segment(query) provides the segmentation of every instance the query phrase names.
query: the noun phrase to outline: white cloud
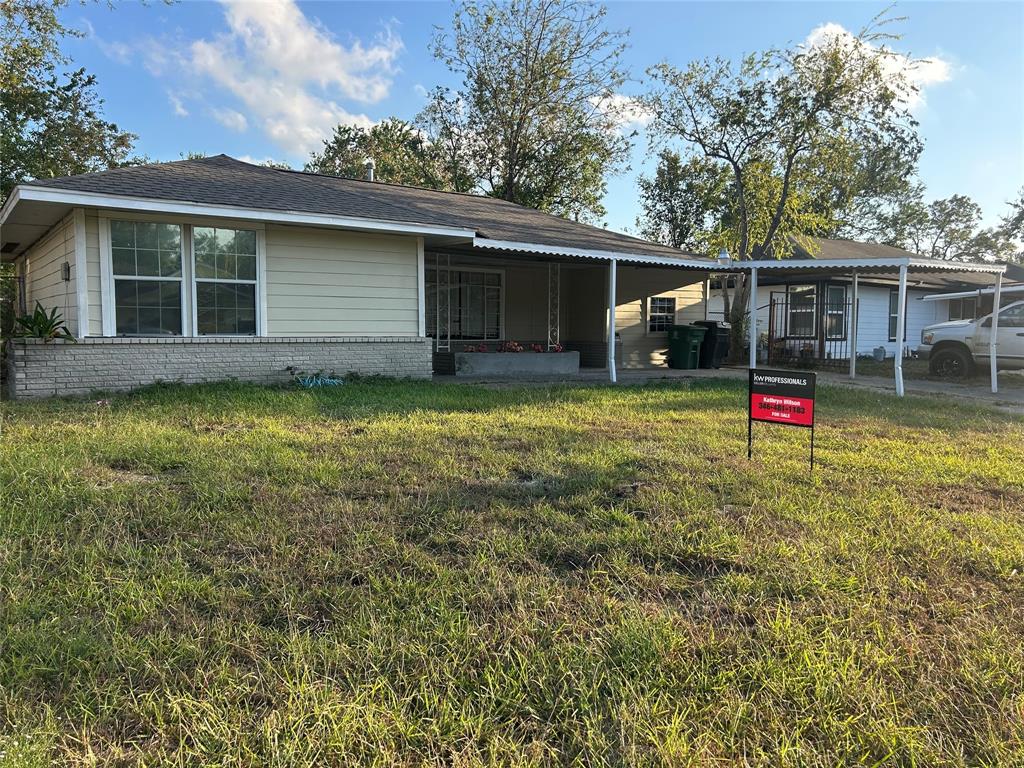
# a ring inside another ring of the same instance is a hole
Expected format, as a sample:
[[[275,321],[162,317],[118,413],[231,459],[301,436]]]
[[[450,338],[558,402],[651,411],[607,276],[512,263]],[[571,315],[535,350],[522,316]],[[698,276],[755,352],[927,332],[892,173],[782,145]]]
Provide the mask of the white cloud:
[[[212,40],[197,40],[190,47],[190,63],[193,70],[230,92],[241,104],[250,120],[256,124],[278,145],[292,155],[305,155],[318,148],[337,123],[370,126],[373,121],[364,114],[354,114],[337,103],[342,97],[364,103],[375,103],[388,96],[396,60],[403,47],[402,41],[387,28],[370,46],[356,40],[346,47],[317,22],[309,20],[292,0],[264,3],[250,3],[225,0],[228,32]]]
[[[174,114],[179,117],[186,117],[189,115],[189,111],[185,106],[182,97],[173,91],[168,91],[167,94],[168,100],[172,107]]]
[[[227,108],[215,108],[210,110],[211,116],[219,123],[230,130],[238,132],[243,132],[247,130],[248,126],[248,121],[245,115],[235,110]]]
[[[620,93],[615,93],[603,98],[592,100],[593,105],[608,117],[615,122],[617,128],[621,131],[643,128],[653,119],[653,114],[640,104],[638,100]]]
[[[952,78],[952,68],[949,62],[939,57],[931,57],[919,60],[913,60],[909,57],[887,49],[888,54],[883,61],[884,71],[893,76],[902,75],[913,89],[904,92],[903,97],[909,108],[913,110],[924,104],[924,89],[948,81]],[[842,43],[853,45],[855,36],[841,25],[834,22],[828,22],[817,27],[810,32],[803,44],[807,48],[817,47],[831,40],[837,39]],[[877,46],[866,44],[876,50]]]

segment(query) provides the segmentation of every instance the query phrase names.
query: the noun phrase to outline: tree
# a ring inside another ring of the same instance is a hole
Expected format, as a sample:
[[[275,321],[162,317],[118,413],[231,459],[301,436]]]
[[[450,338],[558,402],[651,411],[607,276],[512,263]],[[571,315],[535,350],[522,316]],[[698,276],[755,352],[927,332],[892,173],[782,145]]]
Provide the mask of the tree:
[[[727,169],[702,157],[695,157],[685,161],[675,152],[665,149],[660,152],[655,174],[652,178],[640,177],[638,181],[642,214],[636,221],[641,235],[647,239],[696,253],[711,254],[720,244],[716,235],[727,216],[729,175]]]
[[[68,0],[4,0],[0,5],[3,26],[0,49],[0,200],[5,199],[16,184],[26,179],[67,175],[104,169],[128,163],[135,136],[103,118],[101,101],[96,92],[96,78],[81,69],[64,72],[59,70],[70,62],[60,51],[60,42],[64,37],[81,35],[60,22],[58,12],[68,4]]]
[[[448,190],[451,185],[434,149],[426,140],[422,132],[410,124],[397,118],[390,118],[374,125],[370,129],[349,125],[337,125],[331,138],[324,141],[322,152],[312,154],[305,167],[307,171],[362,178],[365,174],[366,160],[373,159],[375,166],[375,179],[385,182]]]
[[[431,142],[453,142],[453,156],[465,157],[474,186],[486,194],[565,216],[590,219],[601,215],[606,175],[621,167],[628,152],[628,142],[618,129],[616,90],[626,81],[620,63],[626,33],[604,29],[605,8],[580,0],[466,0],[456,10],[450,32],[439,32],[434,41],[434,55],[463,79],[457,91],[436,88],[420,123],[431,126]]]
[[[795,236],[836,232],[851,220],[862,200],[899,187],[915,164],[922,147],[906,103],[913,86],[890,64],[893,55],[880,26],[888,21],[878,19],[857,36],[831,35],[814,45],[748,55],[737,66],[721,59],[697,61],[682,71],[664,62],[648,70],[654,84],[642,102],[654,116],[651,126],[655,136],[663,141],[682,140],[690,152],[722,166],[730,173],[731,255],[740,260],[772,258],[781,255]],[[734,328],[734,350],[742,345],[750,283],[741,277],[732,296],[724,287],[725,311]]]

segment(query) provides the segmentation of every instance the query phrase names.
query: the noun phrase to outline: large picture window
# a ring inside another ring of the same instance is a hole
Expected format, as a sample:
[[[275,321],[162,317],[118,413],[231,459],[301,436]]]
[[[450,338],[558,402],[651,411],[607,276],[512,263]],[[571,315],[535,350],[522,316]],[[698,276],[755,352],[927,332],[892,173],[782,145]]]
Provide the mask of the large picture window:
[[[114,292],[115,331],[117,335],[181,335],[183,331],[182,322],[182,254],[181,227],[176,224],[124,221],[110,221],[111,262]]]
[[[502,338],[503,274],[498,271],[489,271],[450,269],[449,274],[448,301],[448,317],[449,338],[459,340],[497,340]],[[437,339],[438,310],[437,301],[437,271],[428,267],[425,276],[427,335]]]
[[[255,231],[207,227],[195,227],[193,237],[196,316],[196,334],[201,335],[256,335],[256,286],[257,264]]]

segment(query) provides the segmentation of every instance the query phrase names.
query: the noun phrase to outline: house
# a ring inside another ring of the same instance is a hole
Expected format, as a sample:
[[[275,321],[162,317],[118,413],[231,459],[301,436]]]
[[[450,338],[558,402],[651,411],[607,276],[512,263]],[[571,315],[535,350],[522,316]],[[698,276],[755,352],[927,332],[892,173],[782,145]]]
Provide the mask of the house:
[[[58,308],[78,341],[75,345],[18,338],[9,346],[9,395],[26,397],[132,388],[159,380],[194,382],[228,378],[268,382],[286,380],[288,368],[414,377],[453,371],[455,358],[466,346],[495,348],[505,341],[575,352],[582,366],[607,367],[613,381],[616,368],[665,365],[667,326],[704,317],[705,281],[715,262],[657,244],[564,219],[496,199],[257,166],[221,155],[30,182],[17,186],[0,211],[0,253],[16,267],[21,308]]]
[[[984,269],[979,275],[972,265],[934,262],[898,248],[880,244],[821,238],[803,238],[793,241],[791,253],[762,270],[757,289],[757,333],[762,359],[770,363],[813,360],[817,364],[847,366],[855,343],[857,356],[909,357],[920,342],[922,329],[927,325],[961,317],[963,312],[975,312],[974,305],[956,301],[941,303],[925,299],[938,291],[965,290],[972,296],[986,289],[991,297],[991,278]],[[906,309],[902,340],[898,339],[899,276],[892,267],[902,261],[918,267],[906,285]],[[722,318],[724,305],[720,289],[722,279],[735,280],[727,276],[712,276],[707,287],[709,320]],[[858,316],[856,332],[853,332],[853,301],[855,273],[857,282]]]

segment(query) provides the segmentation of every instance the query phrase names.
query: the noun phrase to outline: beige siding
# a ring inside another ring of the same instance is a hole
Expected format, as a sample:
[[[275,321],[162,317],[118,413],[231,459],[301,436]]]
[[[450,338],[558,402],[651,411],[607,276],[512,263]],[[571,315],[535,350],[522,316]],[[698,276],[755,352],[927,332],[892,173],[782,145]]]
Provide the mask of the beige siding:
[[[667,347],[667,334],[647,332],[647,312],[648,298],[656,296],[672,297],[676,299],[676,322],[681,324],[704,319],[704,274],[668,269],[651,269],[620,266],[618,272],[616,326],[622,344],[621,365],[625,368],[640,368],[666,365]]]
[[[309,335],[418,335],[417,238],[268,225],[266,229],[266,271],[267,329],[270,336]]]
[[[26,307],[29,312],[33,310],[37,301],[48,311],[57,308],[73,334],[78,335],[76,285],[73,216],[68,216],[54,227],[38,242],[29,249],[25,256],[23,267],[25,278]],[[71,265],[71,280],[66,282],[62,278],[62,265],[65,261]]]
[[[99,246],[98,221],[97,211],[87,209],[85,218],[86,238],[86,255],[87,267],[89,335],[102,336],[101,264]]]

